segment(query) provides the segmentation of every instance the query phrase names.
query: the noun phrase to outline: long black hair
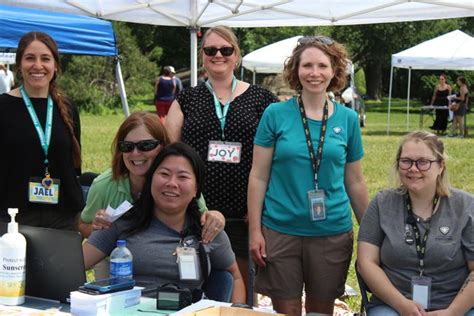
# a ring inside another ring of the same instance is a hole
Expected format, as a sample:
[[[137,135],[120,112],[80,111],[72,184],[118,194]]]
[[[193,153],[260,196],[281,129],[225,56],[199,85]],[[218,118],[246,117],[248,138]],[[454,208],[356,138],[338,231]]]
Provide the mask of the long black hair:
[[[196,201],[196,197],[199,197],[203,191],[205,180],[205,166],[199,155],[195,152],[193,148],[183,143],[173,143],[162,149],[155,159],[146,175],[146,180],[139,199],[133,209],[123,218],[131,221],[130,227],[125,233],[132,234],[139,231],[142,231],[148,228],[154,216],[154,200],[151,193],[151,189],[153,176],[156,170],[167,157],[172,156],[182,157],[188,160],[192,167],[196,180],[197,191],[196,196],[188,205],[186,212],[189,222],[186,230],[182,235],[194,235],[200,238],[202,230],[200,223],[200,218],[201,214]]]

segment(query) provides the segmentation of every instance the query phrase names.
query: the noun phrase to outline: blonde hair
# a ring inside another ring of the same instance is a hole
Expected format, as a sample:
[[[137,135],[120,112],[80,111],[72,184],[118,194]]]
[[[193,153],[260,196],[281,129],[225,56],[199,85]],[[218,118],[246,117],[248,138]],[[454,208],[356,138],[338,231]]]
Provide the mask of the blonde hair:
[[[450,186],[446,164],[447,156],[444,151],[444,144],[436,134],[423,131],[415,131],[408,134],[401,140],[396,156],[392,169],[396,186],[399,188],[402,193],[406,193],[407,191],[406,187],[402,183],[399,174],[398,159],[399,161],[404,145],[411,140],[417,143],[422,142],[429,148],[443,167],[442,173],[438,176],[436,186],[436,191],[439,196],[450,196]]]
[[[220,25],[208,29],[205,33],[204,35],[201,43],[200,54],[202,56],[205,43],[210,34],[215,33],[226,41],[231,44],[237,57],[237,60],[236,67],[239,67],[241,62],[241,51],[239,45],[238,40],[234,32],[229,27],[221,25]]]

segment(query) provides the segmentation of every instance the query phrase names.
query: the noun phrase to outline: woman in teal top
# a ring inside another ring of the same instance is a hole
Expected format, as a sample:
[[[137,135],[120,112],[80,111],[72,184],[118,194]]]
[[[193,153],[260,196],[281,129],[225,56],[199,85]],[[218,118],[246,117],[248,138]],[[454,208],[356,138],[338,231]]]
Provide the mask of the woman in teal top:
[[[368,197],[365,181],[362,175],[360,160],[363,156],[362,142],[356,113],[328,99],[327,92],[339,90],[345,86],[346,76],[347,54],[343,46],[327,37],[313,36],[301,38],[285,66],[285,76],[291,87],[299,92],[298,96],[284,102],[271,104],[265,111],[256,134],[252,169],[249,179],[248,201],[250,232],[250,249],[255,262],[260,266],[255,285],[257,292],[270,296],[277,312],[292,315],[301,315],[301,293],[304,285],[306,295],[306,313],[332,314],[335,299],[342,295],[352,252],[352,221],[350,203],[359,222],[368,204]]]

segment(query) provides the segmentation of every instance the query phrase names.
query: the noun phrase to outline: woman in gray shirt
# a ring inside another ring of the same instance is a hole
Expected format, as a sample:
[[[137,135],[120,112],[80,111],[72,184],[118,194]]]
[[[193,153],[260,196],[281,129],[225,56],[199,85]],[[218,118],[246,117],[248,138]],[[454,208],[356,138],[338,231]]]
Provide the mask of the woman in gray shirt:
[[[358,240],[358,270],[374,295],[368,307],[368,315],[474,315],[474,196],[466,192],[451,188],[448,181],[443,143],[436,135],[422,131],[417,131],[409,134],[403,139],[397,153],[394,169],[398,182],[398,188],[379,192],[371,202],[361,222]]]

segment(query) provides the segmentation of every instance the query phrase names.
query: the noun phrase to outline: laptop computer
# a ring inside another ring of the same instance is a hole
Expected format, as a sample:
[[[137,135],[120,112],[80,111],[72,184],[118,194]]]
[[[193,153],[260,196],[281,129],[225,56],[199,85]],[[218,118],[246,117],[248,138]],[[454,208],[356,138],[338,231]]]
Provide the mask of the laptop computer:
[[[70,292],[77,290],[79,286],[83,285],[86,281],[85,271],[82,248],[82,238],[80,234],[76,232],[29,226],[19,225],[19,232],[25,236],[27,243],[26,274],[26,295],[59,301],[64,303],[69,302]],[[7,232],[7,223],[0,223],[0,236]]]

